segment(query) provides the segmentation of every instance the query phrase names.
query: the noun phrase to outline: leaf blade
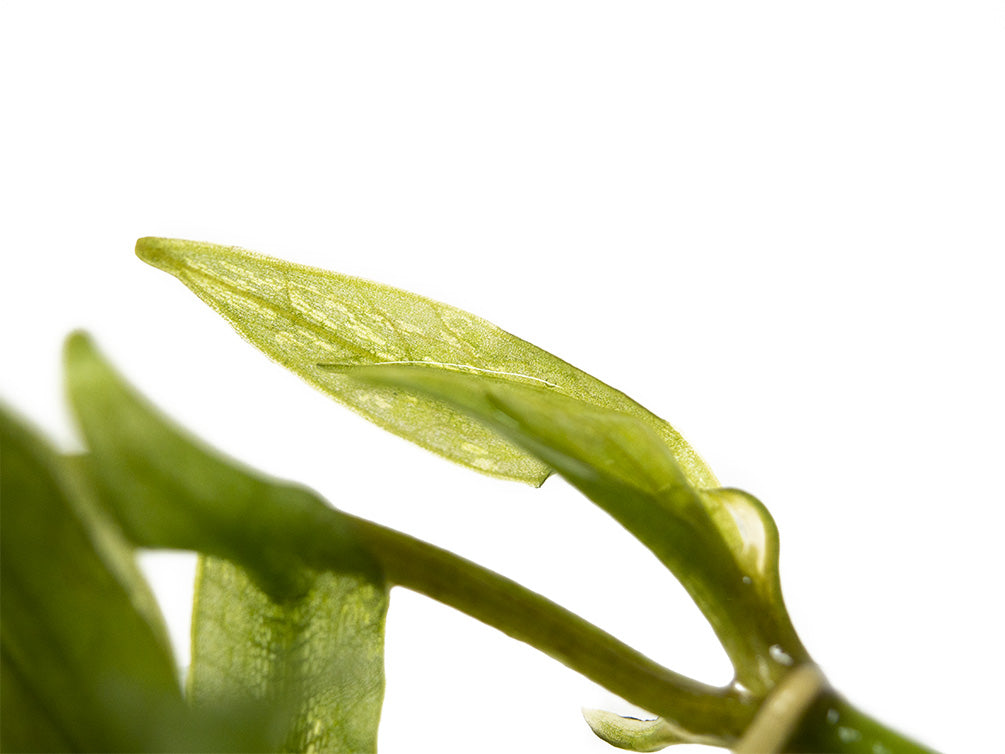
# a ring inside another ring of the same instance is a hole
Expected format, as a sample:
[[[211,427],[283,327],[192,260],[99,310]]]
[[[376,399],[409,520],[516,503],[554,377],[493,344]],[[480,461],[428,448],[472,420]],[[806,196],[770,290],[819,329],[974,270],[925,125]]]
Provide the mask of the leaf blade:
[[[349,381],[327,365],[358,366],[385,363],[433,363],[445,367],[504,377],[518,383],[544,384],[593,404],[637,416],[658,432],[697,487],[717,487],[714,475],[675,429],[621,393],[553,355],[469,313],[393,287],[283,261],[239,249],[176,239],[144,238],[137,241],[137,256],[177,277],[233,325],[244,338],[315,387],[388,430],[459,463],[487,474],[539,485],[548,477],[548,467],[470,418],[441,404]]]
[[[540,458],[629,529],[663,559],[674,558],[675,543],[661,541],[691,515],[704,516],[702,501],[662,440],[648,426],[632,416],[596,406],[548,389],[513,384],[501,379],[464,374],[429,366],[389,365],[346,369],[346,374],[357,380],[383,385],[409,392],[422,392],[470,414]]]
[[[0,410],[0,504],[2,508],[2,587],[0,591],[3,659],[2,729],[4,750],[49,749],[57,740],[74,750],[130,751],[152,749],[164,744],[162,724],[182,714],[183,703],[173,660],[162,629],[137,604],[146,602],[146,595],[133,595],[139,584],[123,576],[121,536],[97,516],[80,516],[81,506],[90,505],[76,485],[68,483],[61,460],[43,441],[5,411]],[[132,713],[138,703],[148,710],[142,717]],[[32,724],[23,717],[32,711],[39,714]],[[119,567],[109,566],[109,559],[120,559]]]
[[[132,389],[100,356],[87,337],[77,333],[68,340],[65,353],[70,400],[91,451],[90,466],[104,500],[136,543],[148,547],[191,549],[216,557],[203,559],[193,620],[192,702],[211,719],[247,720],[249,712],[260,712],[256,725],[265,729],[263,741],[276,739],[294,747],[312,744],[321,752],[374,752],[383,691],[383,630],[388,590],[379,569],[339,514],[306,489],[273,481],[226,460],[183,433]],[[325,566],[341,573],[318,573],[319,551]]]
[[[384,689],[382,645],[387,591],[362,577],[327,573],[314,574],[304,595],[278,604],[252,580],[244,569],[225,560],[203,556],[200,560],[193,617],[191,670],[188,677],[188,697],[196,707],[261,706],[276,720],[281,732],[281,751],[376,752],[376,738]],[[235,637],[255,636],[255,642],[234,641]]]

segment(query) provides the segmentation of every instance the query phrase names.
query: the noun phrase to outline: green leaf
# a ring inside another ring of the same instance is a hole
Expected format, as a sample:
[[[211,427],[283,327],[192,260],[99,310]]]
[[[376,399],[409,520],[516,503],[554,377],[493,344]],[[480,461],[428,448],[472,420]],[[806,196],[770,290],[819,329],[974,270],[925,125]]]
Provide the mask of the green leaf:
[[[139,751],[171,746],[170,728],[184,711],[174,664],[159,615],[125,544],[68,471],[65,463],[35,434],[5,411],[0,409],[0,503],[2,507],[0,619],[2,626],[2,674],[0,748],[7,751]]]
[[[222,456],[176,426],[154,408],[103,359],[86,336],[78,333],[66,340],[65,355],[68,389],[73,410],[92,454],[91,465],[105,504],[113,511],[130,540],[143,547],[191,550],[230,560],[249,570],[261,587],[279,600],[297,597],[310,588],[310,570],[316,566],[317,546],[325,550],[325,566],[378,578],[380,572],[340,516],[331,516],[331,508],[309,489],[272,480]]]
[[[21,677],[23,670],[16,667],[14,659],[9,657],[4,643],[0,643],[0,751],[41,752],[72,751],[76,748],[63,731],[60,711],[54,708],[52,700],[38,696],[30,678]],[[45,695],[45,688],[40,692]],[[5,625],[3,631],[8,631]]]
[[[584,709],[583,714],[589,726],[598,737],[615,747],[626,750],[638,752],[652,752],[661,750],[671,745],[685,743],[724,747],[729,745],[730,739],[722,737],[693,734],[674,725],[662,718],[648,719],[641,719],[623,716],[602,710]]]
[[[388,430],[455,461],[494,476],[541,484],[551,472],[547,465],[480,424],[440,402],[346,379],[336,366],[429,362],[461,372],[492,376],[518,384],[541,385],[592,404],[637,417],[665,442],[692,483],[701,488],[718,486],[710,470],[671,426],[616,390],[554,356],[467,312],[391,287],[267,257],[231,247],[171,239],[144,238],[137,241],[136,253],[143,260],[176,276],[233,325],[251,343],[319,389]]]
[[[78,334],[68,340],[65,355],[70,399],[91,452],[90,465],[97,489],[135,543],[148,547],[192,549],[215,557],[202,560],[193,619],[193,657],[189,687],[195,708],[224,719],[228,710],[259,710],[272,739],[287,749],[358,753],[375,751],[383,684],[383,631],[388,592],[379,568],[357,540],[347,518],[301,487],[275,482],[224,459],[181,432],[155,410],[103,360],[86,337]],[[334,568],[339,573],[321,573],[322,568]]]
[[[777,538],[766,512],[750,497],[734,491],[701,492],[692,486],[662,439],[645,423],[635,417],[580,401],[548,388],[518,384],[484,375],[471,375],[429,366],[383,366],[346,368],[343,374],[367,383],[430,396],[474,417],[552,467],[644,543],[678,578],[706,616],[734,664],[739,682],[752,693],[765,693],[793,662],[805,660],[805,652],[792,630],[786,611],[774,591],[757,589],[750,574],[776,584]],[[748,532],[756,522],[762,527]]]
[[[278,603],[261,590],[242,568],[222,559],[202,557],[199,564],[193,620],[191,668],[188,679],[189,698],[198,708],[261,703],[269,711],[281,736],[280,750],[302,752],[374,752],[383,691],[383,635],[387,596],[384,586],[360,577],[327,573],[316,574],[302,597]]]

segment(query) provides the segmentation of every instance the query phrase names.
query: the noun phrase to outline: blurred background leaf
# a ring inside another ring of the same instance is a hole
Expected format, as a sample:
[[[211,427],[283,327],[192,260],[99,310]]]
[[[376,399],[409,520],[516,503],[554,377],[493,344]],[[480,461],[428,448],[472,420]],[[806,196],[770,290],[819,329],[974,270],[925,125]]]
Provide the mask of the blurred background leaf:
[[[7,751],[140,751],[165,746],[165,726],[181,715],[183,703],[172,655],[145,584],[140,580],[121,535],[93,509],[82,516],[80,512],[93,504],[78,484],[72,483],[62,460],[34,433],[7,412],[0,409],[0,504],[2,508],[2,608],[3,687],[2,692],[2,748]]]
[[[225,459],[178,429],[129,386],[100,355],[86,336],[77,334],[66,342],[66,367],[71,402],[92,453],[89,460],[96,487],[136,543],[147,547],[190,549],[214,556],[202,558],[197,580],[192,632],[192,663],[187,684],[194,707],[219,715],[231,709],[258,709],[271,739],[289,751],[374,752],[384,686],[383,643],[388,590],[379,570],[338,514],[307,489],[270,480]],[[325,568],[341,566],[345,573],[317,572],[315,545],[325,551]]]
[[[243,568],[221,558],[200,557],[192,633],[192,664],[188,678],[188,695],[195,707],[260,703],[272,720],[284,752],[376,752],[376,739],[384,688],[383,645],[387,594],[382,585],[358,576],[324,573],[314,575],[304,595],[277,603],[254,582]]]

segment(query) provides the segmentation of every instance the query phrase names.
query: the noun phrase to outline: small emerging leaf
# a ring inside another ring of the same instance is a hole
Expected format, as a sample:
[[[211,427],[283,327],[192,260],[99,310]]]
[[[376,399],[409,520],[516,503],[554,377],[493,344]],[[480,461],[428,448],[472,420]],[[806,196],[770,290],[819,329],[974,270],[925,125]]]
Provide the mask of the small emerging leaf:
[[[346,379],[338,367],[383,364],[429,363],[460,372],[490,376],[518,384],[546,386],[585,402],[638,417],[664,440],[692,483],[699,487],[717,487],[714,476],[681,436],[669,425],[621,393],[545,351],[469,313],[396,288],[278,260],[231,247],[171,239],[143,238],[136,243],[139,258],[176,276],[233,325],[251,343],[319,389],[388,430],[455,461],[494,476],[541,484],[551,472],[547,465],[472,419],[436,401]]]
[[[624,750],[639,752],[654,752],[675,744],[704,744],[712,746],[728,746],[728,740],[719,737],[696,735],[675,726],[661,718],[643,720],[631,717],[621,716],[607,711],[584,708],[583,713],[587,723],[596,735],[607,743]]]

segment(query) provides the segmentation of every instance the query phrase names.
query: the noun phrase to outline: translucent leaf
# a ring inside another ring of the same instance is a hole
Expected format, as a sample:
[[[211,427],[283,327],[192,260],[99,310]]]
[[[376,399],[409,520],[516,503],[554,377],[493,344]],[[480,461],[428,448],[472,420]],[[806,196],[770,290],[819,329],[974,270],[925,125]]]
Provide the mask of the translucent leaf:
[[[387,594],[383,587],[361,577],[325,573],[315,574],[302,597],[278,603],[261,590],[242,568],[222,559],[201,557],[197,579],[192,638],[192,664],[188,678],[189,699],[198,707],[237,706],[258,703],[271,714],[282,734],[281,751],[362,753],[376,751],[376,734],[384,687],[382,646]]]
[[[116,374],[83,335],[71,336],[65,349],[71,402],[91,452],[89,467],[103,498],[134,542],[149,547],[191,549],[227,560],[203,559],[193,619],[193,660],[190,676],[191,697],[197,709],[225,720],[230,710],[258,710],[271,736],[290,749],[358,753],[374,751],[383,691],[383,630],[388,593],[378,567],[356,540],[346,518],[305,489],[272,481],[225,460],[176,429]],[[319,558],[340,573],[319,573]]]
[[[31,687],[30,679],[22,677],[12,658],[8,657],[5,647],[0,643],[0,747],[3,751],[38,752],[75,751],[75,745],[70,742],[61,729],[60,710],[50,708],[51,702],[44,698],[39,698]]]
[[[647,719],[646,720],[618,715],[614,713],[601,710],[587,709],[582,711],[588,724],[595,734],[604,741],[620,749],[638,752],[654,752],[675,744],[706,744],[712,746],[727,746],[729,741],[721,737],[696,735],[672,724],[663,718]]]
[[[157,749],[178,741],[168,730],[182,717],[183,703],[172,658],[159,616],[152,618],[149,591],[136,572],[125,542],[97,511],[80,512],[91,505],[79,486],[69,479],[64,463],[41,439],[4,411],[0,409],[0,503],[2,507],[0,615],[2,626],[2,690],[0,694],[0,747],[6,751],[133,751]]]
[[[712,530],[701,500],[661,438],[647,424],[630,415],[589,404],[547,388],[516,384],[500,378],[469,374],[428,366],[386,366],[345,369],[345,374],[361,381],[410,393],[420,393],[446,403],[477,418],[554,469],[593,500],[654,551],[665,564],[677,565],[681,548],[692,548],[688,541],[705,538]]]
[[[179,240],[144,238],[137,242],[137,254],[147,262],[176,276],[233,325],[248,341],[316,387],[385,428],[439,454],[490,475],[539,484],[549,475],[548,466],[487,428],[439,402],[348,380],[330,365],[366,365],[386,363],[433,363],[463,372],[494,376],[519,384],[542,385],[598,406],[615,409],[643,420],[668,445],[687,476],[697,487],[715,487],[714,475],[673,428],[618,391],[552,355],[467,312],[392,287],[290,263],[230,247]]]

